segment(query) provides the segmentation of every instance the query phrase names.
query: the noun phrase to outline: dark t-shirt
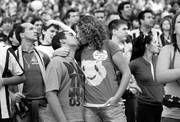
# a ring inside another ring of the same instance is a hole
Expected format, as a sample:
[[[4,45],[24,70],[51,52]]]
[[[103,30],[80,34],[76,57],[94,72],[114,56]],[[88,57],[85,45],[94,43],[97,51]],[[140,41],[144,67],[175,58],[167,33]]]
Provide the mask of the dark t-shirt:
[[[30,52],[32,53],[28,53],[24,51],[23,51],[22,55],[23,55],[24,68],[26,79],[23,86],[23,94],[27,97],[33,98],[36,97],[40,97],[45,95],[45,90],[44,83],[41,72],[40,67],[39,65],[36,57],[34,51]],[[45,66],[48,64],[50,59],[49,58],[47,55],[41,52],[39,53],[43,54],[43,59]]]
[[[130,63],[130,68],[131,72],[134,76],[139,87],[140,87],[142,91],[143,92],[139,94],[138,99],[139,102],[147,104],[158,104],[162,102],[164,92],[163,88],[163,84],[158,83],[155,77],[153,80],[153,78],[151,68],[151,64],[144,59],[144,58],[141,57],[136,59],[131,62]],[[153,66],[155,70],[155,62],[153,62]],[[154,73],[155,75],[155,72]]]

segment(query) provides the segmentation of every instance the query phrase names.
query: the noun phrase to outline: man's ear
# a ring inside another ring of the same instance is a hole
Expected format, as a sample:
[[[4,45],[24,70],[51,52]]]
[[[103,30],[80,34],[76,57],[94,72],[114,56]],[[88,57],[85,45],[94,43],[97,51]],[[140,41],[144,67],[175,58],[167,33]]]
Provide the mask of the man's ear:
[[[65,39],[60,39],[61,46],[62,44],[66,44]]]
[[[117,31],[118,30],[114,29],[112,31],[112,35],[114,35]]]
[[[23,37],[24,39],[24,33],[20,33],[21,40]]]

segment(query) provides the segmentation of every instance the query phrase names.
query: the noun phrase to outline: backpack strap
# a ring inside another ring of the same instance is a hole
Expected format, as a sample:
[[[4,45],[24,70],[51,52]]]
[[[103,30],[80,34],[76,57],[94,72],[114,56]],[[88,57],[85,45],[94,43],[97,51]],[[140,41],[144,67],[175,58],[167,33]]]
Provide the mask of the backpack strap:
[[[9,51],[7,50],[6,54],[6,58],[4,70],[2,76],[2,77],[6,77],[7,75],[9,64]]]

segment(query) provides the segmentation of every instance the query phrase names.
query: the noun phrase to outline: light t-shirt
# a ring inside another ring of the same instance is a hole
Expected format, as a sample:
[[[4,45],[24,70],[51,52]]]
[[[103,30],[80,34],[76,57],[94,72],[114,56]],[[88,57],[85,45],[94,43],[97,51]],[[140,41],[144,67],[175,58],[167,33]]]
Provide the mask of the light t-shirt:
[[[108,40],[105,40],[101,51],[90,49],[88,47],[83,50],[81,56],[81,68],[83,71],[86,77],[85,88],[85,101],[86,103],[95,104],[103,104],[107,102],[110,98],[114,96],[118,89],[118,83],[116,80],[116,76],[114,68],[114,65],[112,61],[112,57],[116,52],[120,51],[120,48],[114,43]]]
[[[70,59],[66,59],[61,57],[54,57],[49,64],[47,68],[46,75],[47,79],[45,84],[46,88],[46,92],[53,91],[58,91],[58,93],[59,101],[62,107],[64,113],[66,117],[69,121],[75,121],[73,122],[79,121],[83,121],[83,108],[82,104],[84,99],[84,93],[83,89],[84,83],[84,77],[83,73],[74,60]]]

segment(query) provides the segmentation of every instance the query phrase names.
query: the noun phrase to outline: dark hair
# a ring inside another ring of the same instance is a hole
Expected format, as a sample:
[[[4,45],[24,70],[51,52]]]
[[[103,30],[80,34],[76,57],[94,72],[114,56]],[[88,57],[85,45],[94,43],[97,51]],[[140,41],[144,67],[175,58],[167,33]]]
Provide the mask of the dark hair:
[[[146,44],[150,44],[152,40],[152,36],[150,35],[144,37],[142,36],[140,36],[134,39],[133,42],[133,47],[132,51],[131,60],[133,60],[140,57],[144,55],[146,48]]]
[[[120,26],[125,24],[126,26],[127,24],[125,21],[117,19],[116,19],[114,20],[113,20],[109,23],[108,28],[110,36],[111,39],[112,37],[112,32],[115,28],[116,31]]]
[[[179,12],[176,14],[175,15],[172,20],[171,34],[171,41],[172,41],[174,46],[177,51],[178,48],[177,43],[176,34],[174,33],[176,21],[177,18],[180,14],[180,12]]]
[[[79,19],[79,21],[77,23],[78,28],[80,32],[79,32],[81,37],[86,41],[87,41],[88,44],[92,44],[95,48],[97,50],[101,50],[101,49],[103,45],[103,41],[107,39],[107,32],[103,24],[94,17],[89,15],[86,15]]]
[[[35,17],[31,20],[31,24],[34,24],[38,21],[44,22],[43,21],[40,17]]]
[[[64,17],[64,19],[68,19],[70,17],[70,13],[79,12],[78,9],[72,8],[70,9],[66,12],[66,13]]]
[[[176,4],[180,5],[180,1],[178,0],[172,0],[170,3],[170,4],[172,8],[174,4]]]
[[[9,32],[8,39],[12,38],[14,34],[15,34],[16,38],[20,38],[19,34],[16,34],[17,33],[16,29],[19,28],[20,24],[16,24],[12,27],[14,28]],[[16,39],[19,41],[21,40]]]
[[[75,32],[78,31],[76,29],[77,23],[75,23],[71,25],[71,29]]]
[[[131,3],[128,1],[123,1],[125,2],[121,2],[118,6],[118,9],[117,10],[120,15],[121,13],[121,12],[124,8],[125,4],[126,5]]]
[[[25,27],[21,26],[23,25],[19,25],[15,28],[14,32],[15,32],[16,39],[21,43],[22,39],[21,40],[20,34],[25,32]]]
[[[144,16],[147,12],[148,13],[154,14],[152,10],[148,9],[145,10],[140,12],[138,16],[138,20],[141,25],[140,19],[141,20],[145,19],[144,18]]]
[[[60,39],[61,40],[62,39],[66,39],[65,32],[63,31],[61,32],[59,32],[53,37],[52,42],[52,48],[55,50],[61,47]]]

